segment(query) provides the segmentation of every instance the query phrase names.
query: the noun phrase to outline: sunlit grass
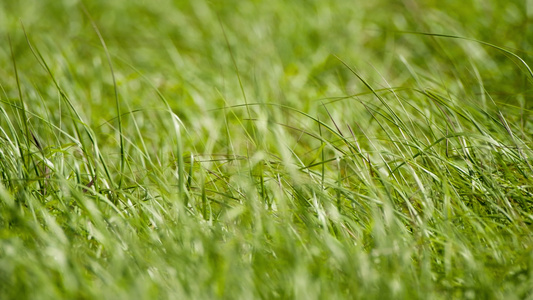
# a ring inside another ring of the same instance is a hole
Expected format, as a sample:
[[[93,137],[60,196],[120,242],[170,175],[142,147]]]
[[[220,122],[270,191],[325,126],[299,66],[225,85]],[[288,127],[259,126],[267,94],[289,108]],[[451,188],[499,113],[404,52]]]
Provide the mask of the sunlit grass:
[[[0,299],[155,299],[159,298],[298,299],[521,299],[531,297],[533,167],[531,110],[531,18],[525,5],[468,0],[455,4],[376,1],[362,4],[339,1],[248,2],[98,1],[83,4],[77,1],[7,1],[0,3],[0,30],[3,42],[0,51],[0,191]]]

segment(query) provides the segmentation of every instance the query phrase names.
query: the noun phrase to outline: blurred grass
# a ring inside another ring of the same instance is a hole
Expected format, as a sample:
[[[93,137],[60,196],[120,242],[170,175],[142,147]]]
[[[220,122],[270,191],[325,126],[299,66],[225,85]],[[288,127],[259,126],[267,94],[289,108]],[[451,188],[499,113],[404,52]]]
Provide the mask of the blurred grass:
[[[531,178],[532,78],[526,67],[531,64],[532,8],[524,1],[423,1],[291,1],[91,1],[22,1],[0,2],[0,73],[2,93],[0,97],[0,292],[2,299],[294,298],[301,299],[344,298],[385,299],[524,299],[532,296]],[[108,64],[105,49],[89,19],[93,19],[108,49],[113,69]],[[118,119],[113,76],[116,80],[121,126]]]

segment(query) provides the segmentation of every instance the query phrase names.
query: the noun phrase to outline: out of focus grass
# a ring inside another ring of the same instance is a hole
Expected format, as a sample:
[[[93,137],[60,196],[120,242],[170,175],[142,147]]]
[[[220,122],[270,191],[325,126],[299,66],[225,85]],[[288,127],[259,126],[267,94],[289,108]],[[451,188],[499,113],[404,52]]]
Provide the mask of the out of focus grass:
[[[95,1],[84,4],[77,0],[37,1],[0,1],[0,299],[191,299],[214,298],[243,299],[352,299],[525,299],[533,297],[532,214],[533,185],[532,136],[533,78],[530,69],[533,34],[533,6],[525,1],[355,1]]]

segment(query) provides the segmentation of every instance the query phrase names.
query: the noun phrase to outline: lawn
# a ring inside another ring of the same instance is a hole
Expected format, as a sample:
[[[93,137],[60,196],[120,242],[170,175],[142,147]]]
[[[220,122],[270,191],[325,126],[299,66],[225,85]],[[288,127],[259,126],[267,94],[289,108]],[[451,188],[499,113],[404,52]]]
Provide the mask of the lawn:
[[[0,1],[0,299],[533,299],[533,1],[462,0],[289,1],[55,0]]]

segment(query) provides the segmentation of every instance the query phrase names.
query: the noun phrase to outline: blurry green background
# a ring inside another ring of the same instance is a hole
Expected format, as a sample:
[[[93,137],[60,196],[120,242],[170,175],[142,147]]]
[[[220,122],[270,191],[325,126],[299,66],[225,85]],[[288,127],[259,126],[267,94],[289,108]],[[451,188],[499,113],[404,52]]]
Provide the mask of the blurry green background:
[[[466,78],[472,78],[470,64],[475,64],[486,83],[486,88],[503,101],[511,101],[515,94],[527,91],[525,75],[520,66],[501,62],[509,59],[501,52],[472,42],[400,33],[410,31],[454,35],[478,40],[513,49],[529,63],[533,36],[533,8],[524,1],[286,1],[86,1],[86,9],[100,30],[110,52],[121,91],[136,92],[138,97],[126,99],[132,105],[150,105],[150,96],[146,95],[138,74],[129,65],[136,68],[169,97],[179,110],[201,111],[220,106],[216,99],[223,96],[230,104],[243,103],[232,55],[239,70],[246,93],[254,101],[278,101],[291,103],[344,94],[337,89],[359,90],[348,70],[330,55],[336,55],[351,66],[366,70],[362,76],[384,86],[386,81],[392,85],[401,85],[412,77],[400,60],[401,56],[420,73],[431,71],[441,73],[444,81],[449,73]],[[4,86],[14,86],[7,36],[11,38],[14,52],[23,78],[45,76],[35,61],[26,58],[31,55],[23,33],[23,26],[29,38],[44,56],[60,81],[69,86],[83,84],[84,88],[75,90],[81,100],[88,100],[99,108],[112,94],[112,89],[101,84],[111,84],[110,74],[101,44],[79,1],[1,1],[0,6],[0,32],[3,39],[0,56]],[[502,81],[525,82],[522,86],[513,86],[512,92],[501,85]],[[7,90],[10,96],[16,91]]]

